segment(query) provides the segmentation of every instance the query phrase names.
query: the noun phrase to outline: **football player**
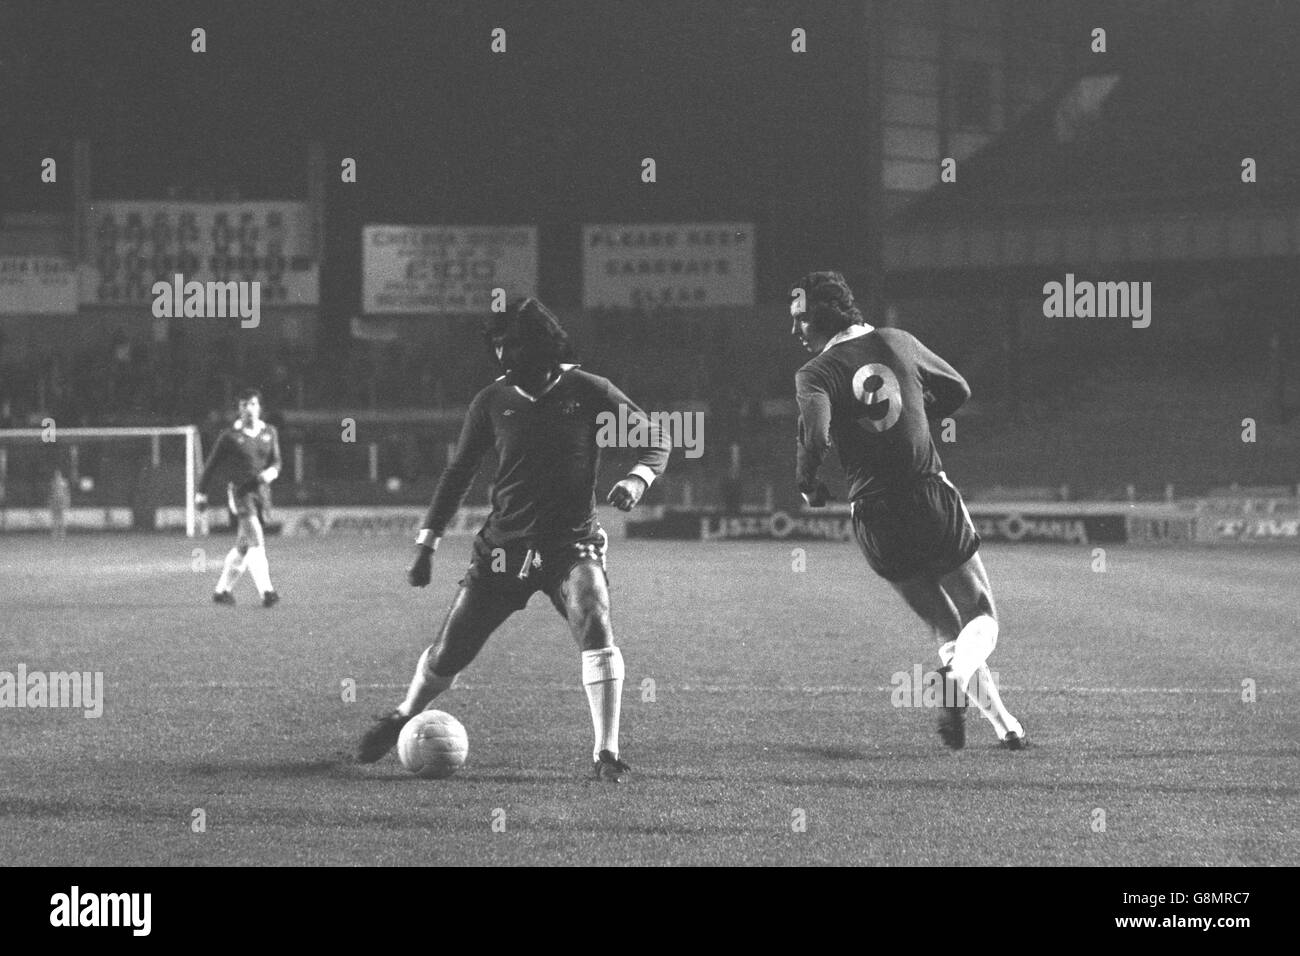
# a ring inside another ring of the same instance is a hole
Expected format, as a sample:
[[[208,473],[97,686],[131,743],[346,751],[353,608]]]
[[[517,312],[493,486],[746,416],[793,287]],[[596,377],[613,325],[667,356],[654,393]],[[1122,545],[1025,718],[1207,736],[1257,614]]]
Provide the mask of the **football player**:
[[[201,510],[207,507],[209,485],[217,476],[225,480],[228,505],[239,523],[236,544],[227,555],[213,598],[216,604],[235,605],[233,586],[247,568],[260,594],[263,607],[272,608],[280,599],[271,582],[264,538],[264,525],[270,518],[270,483],[276,480],[281,470],[280,447],[276,428],[262,420],[262,398],[259,390],[250,387],[239,394],[239,419],[219,436],[205,464],[197,485],[196,504]]]
[[[566,620],[581,653],[581,671],[594,729],[593,777],[621,784],[630,770],[619,754],[618,736],[624,663],[612,635],[605,563],[607,536],[596,520],[594,491],[598,465],[597,416],[626,406],[629,420],[645,422],[648,441],[630,472],[611,489],[606,500],[624,512],[632,509],[666,465],[671,440],[610,381],[567,363],[568,339],[557,318],[536,298],[526,298],[492,317],[484,331],[487,343],[504,374],[479,393],[471,403],[453,456],[443,474],[416,541],[416,555],[407,575],[410,585],[423,588],[430,582],[432,557],[490,447],[499,456],[489,517],[474,541],[472,558],[435,643],[423,652],[405,699],[393,711],[378,718],[359,743],[356,759],[367,764],[378,760],[394,746],[405,723],[453,685],[456,675],[471,662],[491,634],[541,590]]]
[[[962,375],[906,331],[867,325],[841,273],[814,272],[804,276],[792,292],[792,333],[813,356],[795,375],[798,408],[797,483],[807,505],[824,506],[830,495],[817,474],[829,448],[835,446],[846,476],[854,535],[870,567],[888,582],[943,642],[939,649],[944,692],[939,728],[943,743],[956,750],[965,744],[965,699],[972,699],[994,728],[1003,746],[1017,751],[1027,745],[1023,727],[1005,708],[986,663],[998,639],[998,620],[989,581],[978,552],[980,541],[960,494],[945,475],[928,425],[955,412],[971,395]]]

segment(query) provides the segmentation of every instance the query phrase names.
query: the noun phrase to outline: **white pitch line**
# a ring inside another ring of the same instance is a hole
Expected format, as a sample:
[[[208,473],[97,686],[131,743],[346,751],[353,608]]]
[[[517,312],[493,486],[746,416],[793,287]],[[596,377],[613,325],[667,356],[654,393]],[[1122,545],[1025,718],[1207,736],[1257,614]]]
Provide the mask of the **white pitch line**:
[[[807,695],[885,693],[894,691],[898,685],[868,686],[843,685],[811,686],[777,685],[661,685],[656,686],[656,693],[667,692],[717,694],[736,693],[775,693]],[[1113,695],[1161,694],[1170,695],[1191,695],[1212,694],[1239,695],[1242,688],[1206,687],[1195,688],[1179,687],[1171,688],[1149,687],[1076,687],[1003,685],[998,689],[1007,692],[1040,694],[1067,693]],[[287,685],[276,682],[150,682],[150,688],[228,690],[285,690]],[[508,685],[510,690],[568,691],[579,685],[575,684]],[[356,689],[391,690],[406,690],[407,683],[358,683]],[[458,685],[457,690],[496,690],[506,685],[484,683]],[[1256,694],[1284,693],[1285,688],[1257,688]],[[317,685],[297,685],[296,690],[320,690]]]
[[[1124,694],[1240,694],[1242,688],[1150,688],[1049,686],[1033,687],[1013,685],[997,685],[1000,691],[1024,693]],[[766,691],[810,694],[891,692],[899,686],[892,684],[874,687],[838,685],[824,686],[779,686],[775,687],[747,686],[706,685],[697,687],[684,685],[680,688],[668,687],[669,690],[712,693]],[[1278,689],[1258,689],[1256,693],[1276,693]]]
[[[152,562],[120,567],[82,567],[77,569],[77,577],[100,577],[121,574],[155,575],[162,574],[208,574],[222,569],[224,563],[209,559],[205,567],[200,569],[195,569],[187,559],[169,562]],[[0,573],[27,576],[46,576],[46,569],[34,564],[19,564],[6,562],[0,565]]]

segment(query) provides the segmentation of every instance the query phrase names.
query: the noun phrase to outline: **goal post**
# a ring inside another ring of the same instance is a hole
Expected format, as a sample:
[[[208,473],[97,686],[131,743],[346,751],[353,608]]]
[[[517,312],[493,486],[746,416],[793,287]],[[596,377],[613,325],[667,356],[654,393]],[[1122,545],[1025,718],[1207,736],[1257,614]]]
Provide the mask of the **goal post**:
[[[48,418],[42,428],[0,429],[0,533],[16,530],[38,530],[49,526],[51,493],[56,471],[68,483],[75,526],[109,530],[137,529],[168,530],[182,517],[185,534],[193,538],[200,530],[195,498],[202,461],[201,440],[197,426],[63,427]]]

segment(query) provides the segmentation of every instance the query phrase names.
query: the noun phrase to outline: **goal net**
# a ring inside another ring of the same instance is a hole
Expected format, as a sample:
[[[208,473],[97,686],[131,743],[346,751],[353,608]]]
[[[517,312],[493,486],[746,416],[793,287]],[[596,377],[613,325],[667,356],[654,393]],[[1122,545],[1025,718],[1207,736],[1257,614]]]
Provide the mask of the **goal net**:
[[[181,531],[192,537],[200,530],[194,500],[197,478],[202,466],[200,439],[196,426],[97,428],[64,428],[47,418],[42,428],[0,429],[0,534],[19,531],[102,530]]]

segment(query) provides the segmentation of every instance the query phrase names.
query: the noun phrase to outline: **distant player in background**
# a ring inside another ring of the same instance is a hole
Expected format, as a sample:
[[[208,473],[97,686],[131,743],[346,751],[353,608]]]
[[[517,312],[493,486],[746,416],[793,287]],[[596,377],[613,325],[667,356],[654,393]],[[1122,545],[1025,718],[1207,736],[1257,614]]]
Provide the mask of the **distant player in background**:
[[[67,512],[71,505],[70,486],[60,469],[55,469],[50,485],[49,504],[51,516],[51,532],[53,537],[61,539],[66,537],[66,526]]]
[[[277,429],[261,420],[262,406],[261,392],[256,389],[246,389],[239,396],[239,419],[219,436],[199,478],[196,503],[200,509],[207,508],[209,483],[215,480],[225,480],[228,505],[239,523],[236,544],[227,555],[213,598],[216,604],[235,605],[233,587],[245,570],[249,571],[266,608],[274,606],[280,599],[271,582],[264,538],[264,524],[269,520],[271,503],[270,485],[279,475],[282,464]]]
[[[928,424],[955,412],[971,395],[967,383],[950,365],[905,331],[867,325],[842,274],[816,271],[803,277],[792,292],[792,333],[813,356],[796,374],[799,429],[797,452],[797,484],[808,506],[821,507],[830,496],[817,473],[830,446],[835,446],[847,478],[854,535],[871,569],[888,581],[943,642],[939,651],[945,693],[939,728],[944,743],[956,750],[965,744],[965,698],[972,699],[993,726],[1003,746],[1017,751],[1027,745],[1023,726],[1006,710],[986,664],[999,635],[991,588],[978,551],[980,540],[959,493],[945,476]]]
[[[456,675],[472,661],[491,634],[540,589],[568,623],[581,653],[581,671],[594,729],[593,778],[621,784],[630,770],[619,756],[618,734],[625,663],[613,640],[605,563],[606,534],[596,520],[594,491],[598,465],[597,414],[626,406],[628,421],[645,420],[647,441],[630,473],[613,487],[606,499],[624,512],[632,509],[668,462],[671,437],[650,426],[643,412],[610,381],[563,362],[568,353],[568,338],[555,316],[533,297],[512,304],[488,323],[484,336],[504,374],[472,400],[454,455],[443,474],[416,542],[416,557],[407,575],[410,585],[424,588],[431,580],[431,560],[444,531],[463,500],[486,452],[495,447],[499,461],[493,486],[491,514],[473,543],[473,557],[435,643],[423,652],[404,702],[376,720],[359,743],[357,758],[362,763],[376,762],[394,746],[405,723],[453,685]]]

